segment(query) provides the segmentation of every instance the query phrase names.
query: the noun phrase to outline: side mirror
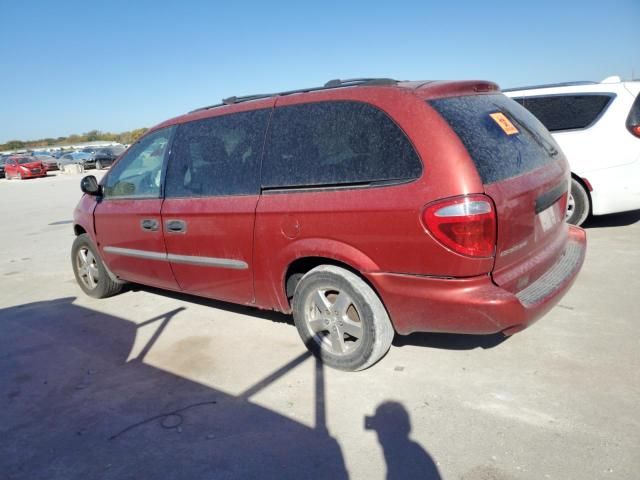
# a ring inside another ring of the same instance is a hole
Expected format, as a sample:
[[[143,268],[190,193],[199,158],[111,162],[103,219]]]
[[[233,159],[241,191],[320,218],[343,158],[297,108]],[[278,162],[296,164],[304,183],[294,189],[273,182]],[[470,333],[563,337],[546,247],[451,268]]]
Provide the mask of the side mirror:
[[[102,188],[98,183],[96,177],[92,175],[82,177],[81,184],[81,189],[83,193],[94,196],[100,196],[102,193]]]

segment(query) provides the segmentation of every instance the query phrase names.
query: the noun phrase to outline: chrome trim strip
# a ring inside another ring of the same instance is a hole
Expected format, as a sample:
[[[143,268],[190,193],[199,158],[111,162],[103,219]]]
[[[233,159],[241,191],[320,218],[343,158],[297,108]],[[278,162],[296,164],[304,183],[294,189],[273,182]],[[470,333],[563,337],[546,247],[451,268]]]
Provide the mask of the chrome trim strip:
[[[191,256],[172,254],[167,255],[169,261],[179,263],[198,265],[234,269],[247,269],[248,265],[246,262],[238,260],[209,257]]]
[[[195,265],[233,269],[248,269],[248,264],[240,260],[229,259],[210,257],[192,256],[172,254],[116,247],[108,246],[104,247],[104,252],[137,258],[165,261]]]
[[[105,252],[111,253],[137,258],[141,258],[166,261],[167,257],[166,253],[140,250],[124,248],[107,246],[103,248]]]

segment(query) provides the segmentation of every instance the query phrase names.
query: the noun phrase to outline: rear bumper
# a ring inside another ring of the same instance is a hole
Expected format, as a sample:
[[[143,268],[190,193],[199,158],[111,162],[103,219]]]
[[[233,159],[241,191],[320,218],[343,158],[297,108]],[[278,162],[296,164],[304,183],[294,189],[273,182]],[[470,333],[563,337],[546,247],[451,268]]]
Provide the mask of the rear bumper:
[[[570,226],[567,246],[557,262],[537,280],[518,293],[512,293],[494,284],[489,275],[462,279],[447,279],[396,274],[378,273],[367,274],[367,278],[374,284],[388,310],[396,331],[401,334],[416,332],[437,332],[483,334],[502,332],[509,335],[525,328],[541,317],[557,304],[573,283],[584,261],[586,250],[586,234],[582,229]]]

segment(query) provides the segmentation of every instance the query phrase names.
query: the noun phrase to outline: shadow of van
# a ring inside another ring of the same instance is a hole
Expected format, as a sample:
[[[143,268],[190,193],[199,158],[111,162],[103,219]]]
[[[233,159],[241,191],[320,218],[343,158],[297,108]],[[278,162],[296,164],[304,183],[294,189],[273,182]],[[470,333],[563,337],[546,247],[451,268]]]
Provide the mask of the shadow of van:
[[[0,471],[9,478],[87,479],[160,478],[182,479],[209,478],[346,478],[347,474],[340,446],[328,433],[324,424],[311,428],[251,402],[250,397],[308,358],[309,354],[305,352],[242,394],[234,396],[145,364],[142,359],[164,327],[181,308],[142,323],[157,322],[158,328],[138,357],[127,362],[139,326],[127,320],[74,305],[72,297],[54,300],[0,309],[0,382],[2,386],[3,421],[0,427]],[[324,421],[324,399],[316,395],[316,420]],[[324,384],[315,390],[324,397]],[[322,382],[321,369],[315,383]]]

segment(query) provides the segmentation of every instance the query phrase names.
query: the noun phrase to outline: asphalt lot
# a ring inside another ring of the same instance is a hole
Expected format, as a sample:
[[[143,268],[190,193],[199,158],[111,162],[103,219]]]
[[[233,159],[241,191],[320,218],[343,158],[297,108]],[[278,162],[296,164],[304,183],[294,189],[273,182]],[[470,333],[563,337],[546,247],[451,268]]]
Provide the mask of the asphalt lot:
[[[640,212],[599,218],[588,227],[588,252],[585,266],[572,290],[551,313],[530,328],[502,342],[496,337],[418,335],[396,338],[389,354],[375,366],[361,373],[346,373],[323,368],[307,353],[287,316],[138,287],[104,301],[85,297],[75,282],[69,259],[72,211],[79,197],[79,175],[53,175],[45,179],[0,182],[0,293],[0,479],[31,479],[369,478],[431,478],[477,480],[638,478],[640,462],[640,326],[637,302],[640,286]]]

